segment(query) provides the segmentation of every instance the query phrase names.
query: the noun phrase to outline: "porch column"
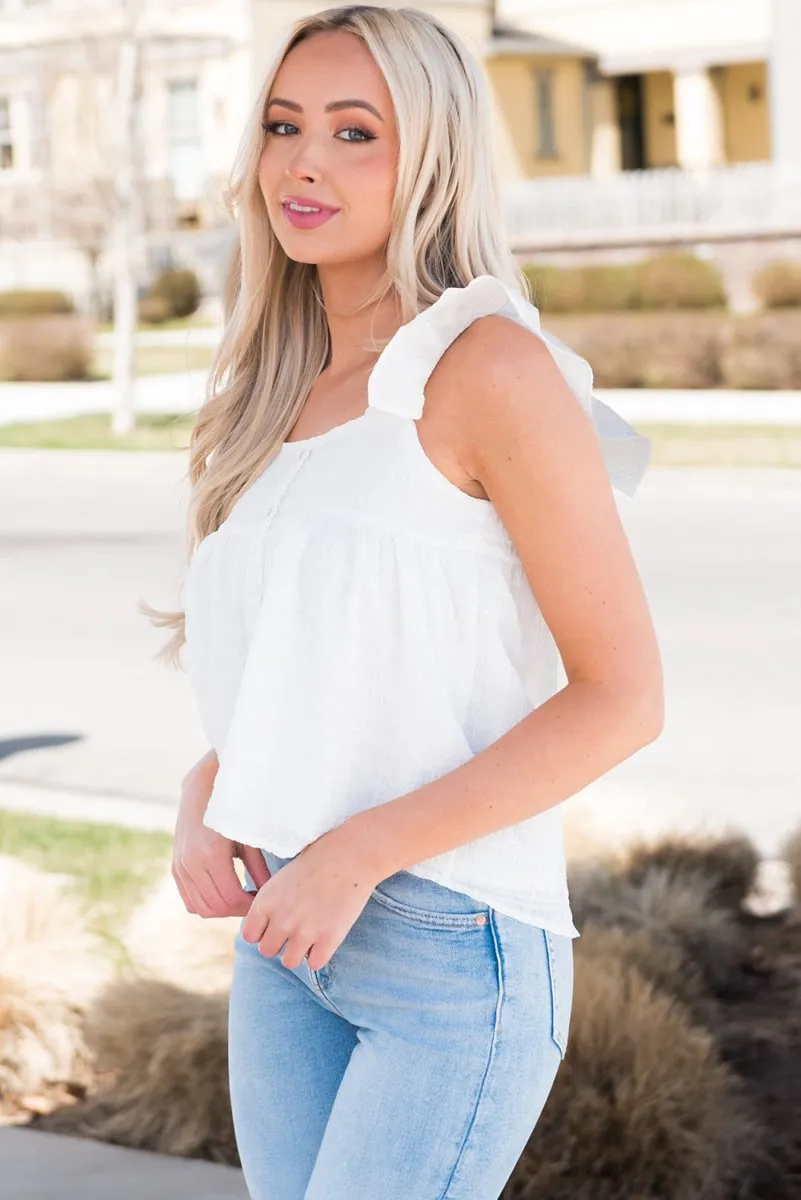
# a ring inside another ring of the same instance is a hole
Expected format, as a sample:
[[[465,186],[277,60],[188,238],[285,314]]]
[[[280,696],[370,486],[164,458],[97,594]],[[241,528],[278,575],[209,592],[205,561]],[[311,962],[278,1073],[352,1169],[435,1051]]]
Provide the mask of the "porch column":
[[[595,78],[588,83],[589,97],[591,140],[590,149],[590,174],[596,178],[615,174],[621,170],[621,140],[616,108],[614,79],[604,78]]]
[[[720,99],[713,77],[707,67],[694,66],[676,70],[674,74],[674,102],[676,129],[676,145],[678,164],[684,168],[703,168],[724,163],[723,118]]]
[[[772,156],[775,161],[801,163],[801,71],[798,66],[801,61],[801,7],[797,0],[773,0],[773,25],[768,73],[769,85],[769,109],[771,126]]]

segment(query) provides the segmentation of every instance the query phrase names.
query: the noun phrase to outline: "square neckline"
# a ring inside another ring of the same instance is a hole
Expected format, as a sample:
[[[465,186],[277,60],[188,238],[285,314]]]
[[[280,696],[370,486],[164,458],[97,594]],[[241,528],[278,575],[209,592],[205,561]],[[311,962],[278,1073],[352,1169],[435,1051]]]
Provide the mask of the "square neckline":
[[[486,279],[491,279],[496,283],[500,282],[493,276],[485,274],[475,277],[462,287],[448,287],[427,307],[399,326],[380,352],[367,377],[366,383],[367,403],[363,412],[315,435],[300,439],[284,440],[279,447],[278,453],[293,447],[313,449],[315,445],[352,426],[359,425],[367,419],[377,406],[373,403],[374,379],[379,367],[387,358],[407,331],[425,324],[423,318],[428,319],[430,314],[438,307],[442,308],[444,299],[454,293],[461,295],[466,294],[475,285]]]

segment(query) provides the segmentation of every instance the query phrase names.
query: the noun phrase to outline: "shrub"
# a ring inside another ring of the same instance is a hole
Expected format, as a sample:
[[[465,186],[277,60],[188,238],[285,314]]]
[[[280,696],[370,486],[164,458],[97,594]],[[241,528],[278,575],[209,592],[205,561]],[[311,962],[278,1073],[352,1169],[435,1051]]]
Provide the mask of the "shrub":
[[[651,387],[672,387],[679,388],[714,387],[720,383],[719,344],[721,324],[727,317],[711,314],[702,320],[679,314],[610,314],[550,319],[545,325],[588,361],[593,369],[595,385],[600,388]]]
[[[796,904],[801,907],[801,824],[793,832],[785,837],[780,848],[780,855],[788,864],[792,883],[794,888]]]
[[[74,312],[74,301],[64,292],[52,290],[13,290],[0,293],[0,319],[24,318],[30,316],[65,314]]]
[[[648,388],[711,388],[720,384],[719,339],[720,327],[705,321],[700,322],[688,317],[677,323],[656,315],[649,325],[647,338],[641,352],[641,386]]]
[[[100,1084],[84,1101],[63,1107],[37,1122],[38,1128],[52,1132],[77,1134],[136,1148],[187,1157],[207,1157],[236,1166],[239,1162],[230,1110],[227,1061],[227,996],[206,996],[193,993],[161,980],[144,978],[121,978],[109,984],[94,1001],[86,1013],[85,1034]]]
[[[655,256],[635,264],[564,267],[528,265],[523,270],[533,286],[535,302],[543,312],[608,312],[637,310],[688,310],[725,308],[726,302],[721,276],[714,266],[692,255],[667,254]]]
[[[717,905],[715,889],[720,881],[704,879],[700,875],[676,876],[670,866],[651,867],[636,884],[617,870],[601,863],[576,867],[571,873],[570,884],[575,919],[580,926],[585,923],[631,931],[647,931],[657,942],[677,948],[701,975],[710,991],[718,994],[739,981],[746,952],[743,933],[732,912]]]
[[[533,288],[534,301],[543,312],[570,312],[615,311],[637,307],[636,267],[611,265],[573,267],[535,266],[524,267],[524,271]]]
[[[586,311],[613,311],[630,310],[639,307],[638,269],[637,265],[598,265],[583,268],[583,286]]]
[[[0,321],[0,381],[57,381],[82,379],[87,377],[93,356],[92,327],[89,319],[76,315],[66,314]]]
[[[638,271],[639,307],[648,310],[686,310],[718,308],[726,308],[725,292],[719,271],[712,264],[688,254],[666,254],[652,257],[639,264]]]
[[[752,289],[766,309],[801,307],[801,262],[776,260],[768,263],[752,276]]]
[[[615,956],[583,955],[581,943],[576,946],[574,1003],[568,1052],[558,1071],[551,1093],[503,1195],[510,1200],[635,1200],[688,1200],[703,1196],[707,1200],[727,1200],[763,1147],[762,1131],[745,1100],[739,1078],[720,1060],[711,1034],[693,1023],[685,1006],[652,986],[633,965]]]
[[[751,839],[744,834],[732,833],[725,836],[713,835],[695,836],[665,836],[654,842],[637,841],[629,845],[624,875],[631,883],[642,884],[650,871],[666,869],[672,881],[693,880],[699,877],[708,885],[712,902],[738,912],[756,883],[759,855]]]
[[[576,269],[545,266],[523,268],[532,289],[533,301],[542,312],[567,312],[584,311],[583,281],[580,271]]]
[[[761,389],[796,389],[801,387],[801,313],[769,313],[743,318],[725,328],[720,349],[721,376],[725,385],[732,388]]]
[[[138,320],[143,323],[160,324],[169,320],[173,315],[172,305],[165,296],[157,295],[147,295],[140,300],[138,306]]]
[[[149,290],[147,298],[160,297],[167,301],[171,310],[170,315],[179,318],[188,316],[196,311],[200,303],[202,293],[197,275],[191,269],[172,269],[161,272]]]
[[[721,386],[734,388],[801,389],[801,312],[783,310],[743,317],[723,313],[691,314],[675,313],[632,313],[569,315],[556,315],[544,321],[545,327],[591,363],[596,387],[711,388]]]

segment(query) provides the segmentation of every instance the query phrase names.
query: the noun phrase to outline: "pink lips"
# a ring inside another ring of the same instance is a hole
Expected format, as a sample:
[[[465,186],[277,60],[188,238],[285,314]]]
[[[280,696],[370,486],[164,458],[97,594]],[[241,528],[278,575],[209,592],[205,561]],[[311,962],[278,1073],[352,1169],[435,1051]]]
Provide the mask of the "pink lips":
[[[339,210],[330,206],[323,205],[316,202],[299,197],[292,196],[283,198],[282,203],[282,211],[286,219],[293,227],[305,229],[318,227],[335,215]],[[298,212],[289,207],[289,200],[302,205],[309,206],[314,205],[319,208],[320,212]]]

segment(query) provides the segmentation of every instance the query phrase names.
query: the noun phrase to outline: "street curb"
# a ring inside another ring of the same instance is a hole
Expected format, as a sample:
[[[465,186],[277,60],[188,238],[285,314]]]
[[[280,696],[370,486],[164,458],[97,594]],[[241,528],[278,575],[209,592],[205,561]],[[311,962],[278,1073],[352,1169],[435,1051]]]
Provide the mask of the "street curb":
[[[174,832],[177,813],[177,803],[173,806],[165,802],[101,793],[95,793],[14,782],[0,781],[0,810],[38,814],[66,820],[87,821],[145,830]]]

